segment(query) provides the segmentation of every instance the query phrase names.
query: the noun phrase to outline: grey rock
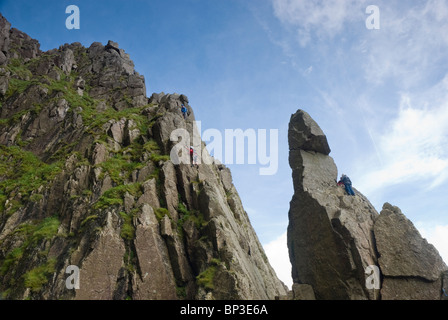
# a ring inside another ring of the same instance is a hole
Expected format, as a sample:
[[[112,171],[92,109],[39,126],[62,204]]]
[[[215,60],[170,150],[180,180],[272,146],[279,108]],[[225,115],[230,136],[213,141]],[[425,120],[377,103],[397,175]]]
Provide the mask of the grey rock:
[[[123,141],[125,144],[125,145],[129,145],[133,143],[136,139],[140,137],[141,133],[137,126],[137,124],[132,120],[127,120],[126,122],[124,134]]]
[[[106,224],[97,241],[92,245],[93,249],[91,253],[84,259],[80,268],[80,288],[76,292],[75,300],[112,300],[116,284],[116,280],[123,262],[123,256],[125,252],[125,246],[119,234],[119,228],[117,228],[118,219],[113,213],[108,213]]]
[[[37,57],[41,53],[40,46],[39,42],[23,32],[14,28],[10,28],[10,34],[9,38],[10,40],[9,49],[13,47],[15,48],[15,51],[9,50],[8,54],[11,58],[16,58],[21,57],[25,59],[32,59]]]
[[[135,276],[133,285],[135,289],[133,293],[133,299],[140,300],[152,300],[157,299],[170,300],[177,299],[176,289],[167,249],[165,244],[159,232],[159,225],[152,208],[148,205],[143,205],[139,218],[139,223],[136,228],[135,247],[139,262],[140,274]]]
[[[302,284],[294,283],[292,287],[293,296],[293,300],[316,300],[312,286],[306,284]]]
[[[75,59],[74,54],[72,50],[67,48],[67,49],[63,50],[56,58],[55,64],[67,75],[72,71],[73,66],[75,63]]]
[[[149,104],[159,104],[161,102],[161,98],[166,95],[164,94],[166,93],[161,92],[163,93],[153,93],[149,99],[149,101],[148,99]]]
[[[9,80],[10,72],[3,68],[0,68],[0,95],[5,95],[6,91],[7,92],[9,85]],[[2,64],[1,60],[1,56],[2,54],[0,51],[0,65]]]
[[[94,76],[91,81],[92,89],[89,94],[96,99],[108,99],[110,104],[119,110],[129,107],[129,98],[134,106],[142,106],[147,104],[146,89],[144,77],[135,72],[133,62],[125,52],[113,41],[109,41],[105,47],[100,43],[93,43],[87,51],[89,57],[92,62],[92,69]]]
[[[154,171],[155,170],[155,166],[152,162],[148,162],[144,167],[139,170],[138,170],[136,178],[134,181],[143,183],[144,182],[147,180]]]
[[[126,192],[124,196],[124,204],[125,212],[128,214],[130,214],[135,203],[135,200],[133,196],[127,192]]]
[[[4,64],[6,61],[6,57],[4,53],[6,53],[9,51],[10,37],[10,33],[11,25],[9,21],[0,13],[0,52],[2,53],[2,57],[0,57],[0,64]]]
[[[172,148],[178,141],[173,142],[170,138],[173,131],[177,129],[182,129],[180,128],[186,129],[185,122],[180,114],[174,113],[169,112],[162,117],[157,119],[152,129],[155,138],[158,144],[162,146],[162,152],[165,154],[169,154]],[[192,137],[192,135],[189,136]]]
[[[383,299],[396,299],[400,300],[409,299],[425,299],[432,300],[440,298],[440,290],[442,279],[442,273],[448,269],[446,265],[433,245],[429,244],[420,234],[411,221],[403,214],[399,208],[386,203],[375,223],[374,231],[379,257],[378,262],[383,278],[381,293]]]
[[[162,194],[164,198],[167,208],[170,213],[170,215],[174,221],[178,221],[178,212],[177,212],[179,201],[178,197],[177,184],[177,180],[175,167],[171,161],[168,161],[163,164],[161,172],[162,184]]]
[[[86,84],[84,79],[82,77],[78,77],[75,81],[74,85],[77,91],[78,95],[82,96],[84,95],[85,85]]]
[[[326,155],[330,154],[331,150],[328,144],[326,136],[316,122],[311,118],[309,114],[302,110],[298,110],[295,114],[291,116],[288,134],[289,148],[292,150],[300,149],[306,151],[315,151]]]
[[[346,299],[356,300],[370,299],[440,299],[441,275],[447,268],[435,249],[422,238],[412,224],[397,208],[386,203],[380,216],[365,196],[357,190],[355,197],[347,196],[342,188],[337,186],[337,168],[329,153],[326,137],[314,121],[304,112],[300,110],[291,117],[289,129],[290,156],[289,161],[292,171],[294,194],[290,204],[288,232],[288,245],[294,285],[309,284],[313,290],[317,299],[337,300]],[[379,267],[380,276],[377,284],[381,289],[369,288],[366,284],[367,276],[365,272],[367,267]]]
[[[124,119],[120,119],[122,120],[115,122],[114,120],[111,125],[109,131],[110,136],[114,139],[117,143],[122,144],[124,139],[124,132],[126,124],[126,122]]]
[[[333,159],[328,155],[329,151],[327,147],[326,138],[322,131],[306,112],[299,110],[291,119],[289,133],[290,151],[289,162],[293,171],[294,195],[290,205],[288,233],[288,244],[292,266],[292,274],[294,283],[305,283],[311,285],[314,290],[317,299],[368,299],[372,297],[365,287],[364,267],[376,263],[374,241],[371,231],[377,213],[374,208],[363,195],[359,193],[356,199],[350,199],[350,205],[340,205],[349,201],[341,188],[336,185],[337,169]]]
[[[167,214],[161,219],[160,224],[160,232],[163,237],[173,237],[174,235],[173,230],[171,225],[171,221]]]
[[[158,198],[157,189],[157,184],[155,179],[151,179],[143,183],[143,192],[142,196],[138,199],[138,204],[148,204],[152,206],[154,208],[160,208],[160,203]]]
[[[100,143],[96,143],[94,147],[93,154],[93,164],[96,165],[97,165],[107,160],[108,156],[108,153],[106,148],[104,144]]]
[[[377,246],[380,257],[379,262],[382,273],[385,276],[397,277],[401,276],[418,277],[431,281],[439,280],[441,272],[447,269],[447,267],[441,258],[434,246],[430,244],[423,238],[410,220],[403,214],[399,208],[386,203],[375,223],[374,230]]]
[[[120,53],[119,48],[119,47],[118,43],[115,42],[111,40],[110,39],[105,47],[106,49],[110,49],[114,50],[119,53]]]

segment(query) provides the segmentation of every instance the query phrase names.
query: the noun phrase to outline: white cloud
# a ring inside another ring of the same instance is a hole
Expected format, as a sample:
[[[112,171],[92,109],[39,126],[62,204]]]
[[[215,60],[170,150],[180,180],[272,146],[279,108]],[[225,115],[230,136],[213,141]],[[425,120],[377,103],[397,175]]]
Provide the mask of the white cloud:
[[[281,236],[265,245],[264,244],[264,249],[267,256],[271,265],[274,269],[276,273],[278,278],[290,289],[292,288],[291,265],[289,257],[288,249],[287,244],[287,231],[281,235]]]
[[[448,181],[448,150],[447,146],[448,136],[448,103],[443,102],[439,105],[434,105],[437,101],[426,103],[421,100],[412,98],[407,94],[403,93],[397,117],[390,122],[386,131],[376,138],[379,157],[382,164],[380,168],[375,168],[365,174],[360,183],[362,190],[370,191],[387,186],[404,183],[420,182],[425,183],[427,189],[430,190]],[[438,90],[433,90],[425,96],[435,95],[439,99],[443,97],[448,98],[446,94],[437,93]],[[447,81],[443,80],[444,85],[438,89],[448,90]],[[415,107],[414,103],[423,104],[423,107]]]
[[[346,21],[352,21],[362,16],[363,12],[362,10],[364,1],[354,0],[319,0],[315,1],[303,0],[272,0],[275,16],[283,23],[297,28],[298,39],[301,45],[305,46],[310,42],[312,33],[322,38],[331,37],[341,32]]]
[[[446,64],[446,52],[448,45],[448,36],[445,31],[448,27],[448,2],[438,0],[431,0],[412,6],[406,6],[401,3],[395,6],[391,3],[379,6],[381,13],[381,29],[374,32],[367,32],[365,37],[359,41],[358,52],[365,55],[364,67],[366,80],[374,84],[382,84],[390,77],[399,81],[400,86],[408,88],[421,85],[421,81],[425,81],[427,76],[437,71]]]
[[[303,75],[306,75],[304,76],[311,74],[313,70],[313,66],[309,66],[305,71],[304,69]]]
[[[423,227],[424,223],[416,223],[416,226],[423,237],[427,239],[427,241],[435,246],[445,263],[448,263],[448,225],[438,225],[434,227]]]

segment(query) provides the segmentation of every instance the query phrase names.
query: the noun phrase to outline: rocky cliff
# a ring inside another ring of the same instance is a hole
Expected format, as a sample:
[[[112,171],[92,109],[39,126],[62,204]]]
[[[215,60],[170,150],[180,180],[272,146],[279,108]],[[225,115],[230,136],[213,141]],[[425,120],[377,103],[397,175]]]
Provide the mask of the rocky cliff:
[[[46,52],[40,51],[38,42],[13,27],[0,14],[0,291],[3,299],[270,299],[286,294],[285,287],[277,278],[252,227],[233,183],[229,169],[219,164],[174,164],[169,155],[173,145],[169,135],[176,129],[183,128],[193,135],[195,118],[186,95],[160,93],[147,97],[144,77],[136,72],[128,54],[111,40],[108,44],[94,43],[87,49],[78,43],[68,44]],[[185,120],[179,109],[182,103],[188,107],[189,115]],[[195,146],[201,149],[205,146],[199,141]],[[78,267],[79,279],[74,272]],[[209,157],[204,148],[203,155]]]
[[[296,294],[313,289],[316,299],[350,299],[354,300],[367,299],[399,299],[442,299],[442,288],[447,289],[447,267],[434,247],[424,239],[413,225],[398,208],[386,203],[379,215],[366,197],[357,190],[355,196],[346,195],[344,188],[337,186],[338,173],[336,165],[330,155],[330,148],[323,132],[314,120],[304,110],[299,110],[291,116],[288,135],[290,152],[289,161],[292,171],[294,194],[290,204],[288,234],[288,244],[294,284],[293,288]]]

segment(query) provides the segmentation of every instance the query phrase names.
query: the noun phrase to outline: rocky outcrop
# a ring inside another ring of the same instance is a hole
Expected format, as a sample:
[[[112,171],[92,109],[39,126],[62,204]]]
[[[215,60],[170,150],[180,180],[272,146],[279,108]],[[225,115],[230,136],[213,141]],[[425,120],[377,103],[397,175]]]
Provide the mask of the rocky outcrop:
[[[294,194],[290,204],[288,234],[288,245],[294,283],[300,285],[311,285],[317,299],[440,299],[442,290],[442,274],[447,268],[435,248],[424,240],[412,224],[396,207],[386,204],[380,215],[365,196],[356,190],[356,197],[346,195],[344,189],[337,185],[338,172],[335,163],[329,155],[330,150],[326,137],[313,119],[305,111],[299,110],[291,118],[289,128],[290,162],[294,186]],[[375,267],[379,270],[378,278],[369,278]]]
[[[430,244],[422,237],[411,221],[406,218],[399,208],[386,203],[374,225],[374,232],[379,256],[378,260],[383,279],[381,293],[383,299],[418,299],[433,300],[440,299],[440,295],[443,281],[442,272],[448,269],[434,246]]]
[[[360,194],[353,198],[344,195],[344,190],[336,185],[337,169],[332,158],[326,154],[329,150],[326,138],[311,117],[301,110],[291,117],[289,136],[289,140],[294,149],[290,150],[289,164],[293,170],[294,193],[289,214],[288,243],[292,265],[292,272],[294,283],[307,284],[312,286],[318,299],[368,299],[371,295],[365,287],[364,268],[377,262],[375,256],[374,239],[371,231],[376,213],[374,207]]]
[[[0,292],[3,299],[271,299],[286,294],[285,288],[270,265],[233,184],[230,170],[221,164],[196,165],[173,163],[169,153],[175,142],[169,138],[174,129],[185,128],[191,135],[195,129],[193,111],[185,95],[159,93],[147,98],[144,78],[136,72],[128,55],[112,40],[106,44],[96,43],[87,48],[78,43],[68,44],[46,52],[40,52],[38,42],[11,28],[5,18],[0,16],[0,105]],[[66,282],[73,267],[79,268],[79,288],[71,288]],[[200,140],[194,142],[203,157],[210,157]],[[187,119],[183,118],[180,109],[182,102],[190,110]]]
[[[11,28],[11,24],[3,16],[0,12],[0,65],[6,64],[8,60],[15,58],[31,59],[36,57],[37,55],[41,53],[40,49],[40,45],[37,40],[33,39],[28,35],[15,28]]]

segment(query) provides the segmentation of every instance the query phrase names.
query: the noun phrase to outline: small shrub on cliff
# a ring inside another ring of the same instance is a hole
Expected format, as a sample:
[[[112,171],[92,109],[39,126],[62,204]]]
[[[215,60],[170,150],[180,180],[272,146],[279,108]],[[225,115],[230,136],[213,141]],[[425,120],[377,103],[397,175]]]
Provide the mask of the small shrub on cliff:
[[[204,287],[205,289],[212,290],[214,289],[214,279],[219,266],[221,263],[221,261],[217,259],[213,258],[210,262],[210,266],[196,277],[198,285]]]
[[[130,240],[134,239],[135,235],[135,229],[133,225],[133,216],[129,215],[124,212],[120,212],[120,215],[123,221],[120,234],[122,238],[126,240]]]
[[[24,275],[24,281],[25,287],[30,288],[34,292],[39,292],[43,286],[48,282],[49,278],[55,271],[56,259],[50,259],[45,263],[31,270]]]

